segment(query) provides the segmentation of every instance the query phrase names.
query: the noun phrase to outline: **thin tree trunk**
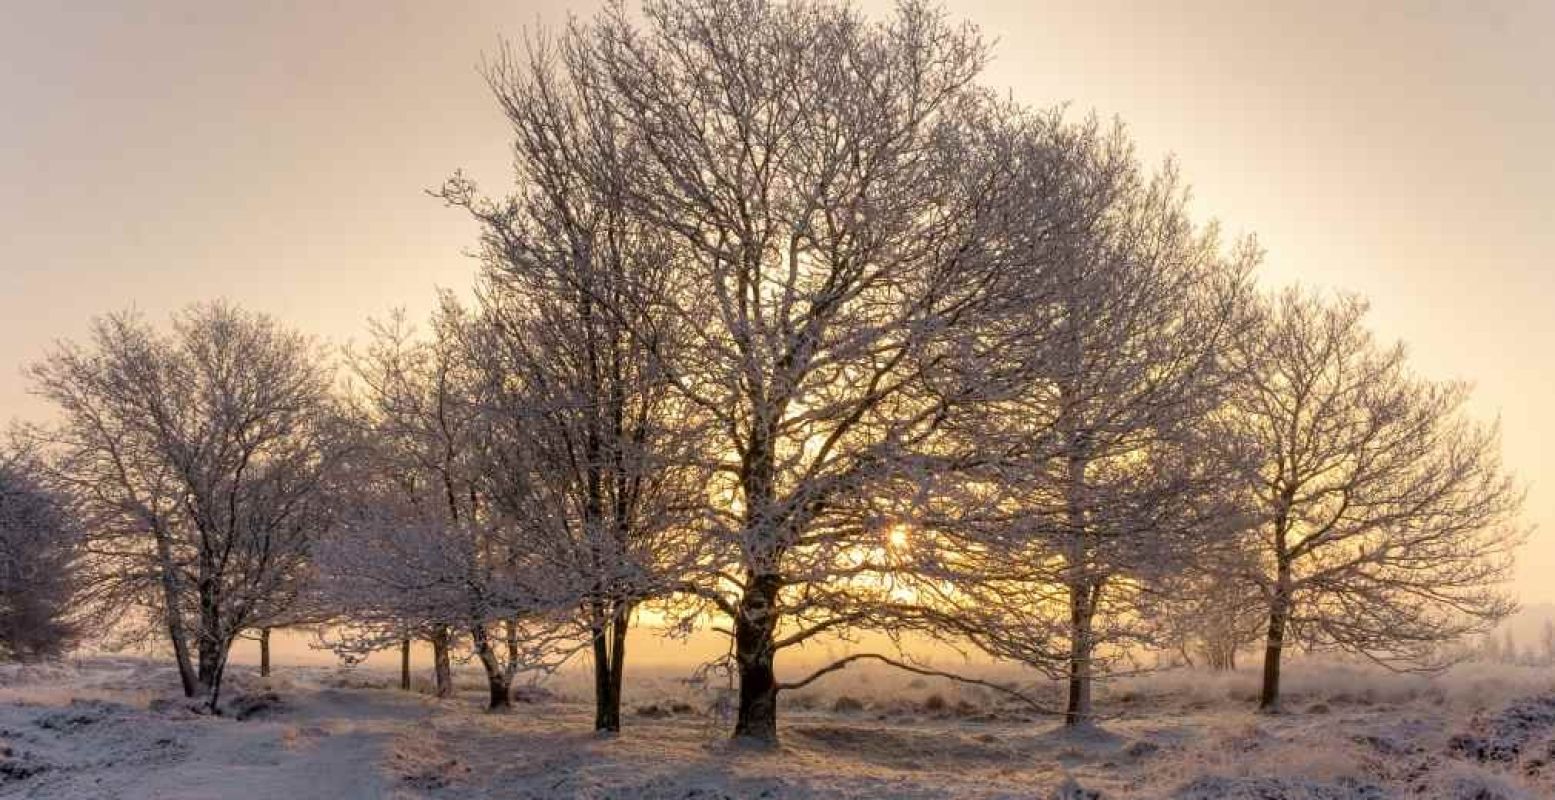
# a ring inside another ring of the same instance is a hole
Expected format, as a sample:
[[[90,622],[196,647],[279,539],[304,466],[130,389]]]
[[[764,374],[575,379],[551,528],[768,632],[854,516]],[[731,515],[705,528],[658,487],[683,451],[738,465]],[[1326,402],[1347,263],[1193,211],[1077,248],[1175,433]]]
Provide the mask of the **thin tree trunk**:
[[[780,582],[777,575],[755,575],[742,599],[735,625],[736,658],[740,681],[738,716],[734,734],[735,738],[765,745],[775,745],[777,741],[777,684],[774,667],[776,620],[776,603]]]
[[[1268,625],[1259,706],[1259,710],[1266,713],[1278,713],[1280,709],[1280,682],[1281,662],[1289,611],[1289,591],[1283,576],[1285,569],[1282,565],[1282,577],[1271,603]]]
[[[1070,612],[1068,682],[1068,695],[1064,722],[1067,727],[1088,724],[1092,719],[1092,698],[1094,642],[1094,619],[1101,586],[1100,580],[1091,574],[1091,560],[1087,541],[1089,530],[1086,500],[1086,472],[1088,465],[1088,434],[1077,431],[1071,434],[1071,447],[1067,462],[1066,519],[1071,540],[1068,558]]]
[[[271,629],[267,627],[260,628],[259,638],[260,660],[260,673],[261,677],[269,677],[271,673],[271,661],[270,638]]]
[[[402,691],[411,691],[411,640],[407,639],[403,639],[400,644],[401,668],[401,676],[400,687]]]
[[[435,695],[440,698],[452,697],[454,689],[452,679],[449,640],[449,632],[446,626],[440,625],[435,628],[431,637],[434,654]]]
[[[630,606],[617,607],[613,631],[612,660],[610,667],[611,704],[616,723],[615,730],[619,730],[621,711],[626,639],[630,621]]]
[[[185,633],[183,629],[181,614],[175,609],[167,613],[167,625],[178,669],[182,689],[186,698],[192,698],[198,695],[200,688],[198,677],[193,666]]]
[[[180,605],[181,601],[176,567],[173,563],[169,538],[160,527],[154,525],[156,546],[160,568],[160,580],[163,596],[165,622],[175,657],[184,696],[192,699],[200,690],[198,678],[192,663]]]
[[[511,677],[504,669],[491,644],[487,629],[482,624],[471,628],[472,639],[476,654],[485,671],[488,682],[489,697],[488,710],[501,710],[511,708]]]

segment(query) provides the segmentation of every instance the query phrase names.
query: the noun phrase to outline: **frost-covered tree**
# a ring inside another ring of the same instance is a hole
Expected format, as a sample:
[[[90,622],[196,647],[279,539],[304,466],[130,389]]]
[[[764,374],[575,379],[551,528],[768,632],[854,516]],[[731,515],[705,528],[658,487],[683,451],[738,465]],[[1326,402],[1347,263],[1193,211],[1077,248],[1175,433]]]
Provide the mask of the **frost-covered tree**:
[[[1497,429],[1474,424],[1462,413],[1469,389],[1461,383],[1434,383],[1411,374],[1402,345],[1379,346],[1365,326],[1366,302],[1346,295],[1328,299],[1292,288],[1272,297],[1259,334],[1244,338],[1235,352],[1243,375],[1225,422],[1237,438],[1253,444],[1256,457],[1242,474],[1242,487],[1259,507],[1257,581],[1268,605],[1261,708],[1278,709],[1281,659],[1288,644],[1342,649],[1397,668],[1436,667],[1445,641],[1491,628],[1515,607],[1496,587],[1510,577],[1512,549],[1524,536],[1516,520],[1523,496],[1499,464]]]
[[[535,552],[517,539],[519,530],[488,501],[485,453],[496,446],[473,362],[465,347],[467,319],[462,310],[445,297],[426,340],[417,340],[402,315],[374,328],[374,342],[354,361],[363,445],[339,531],[321,549],[319,561],[329,596],[350,623],[326,637],[343,654],[379,649],[415,636],[432,642],[439,696],[452,694],[451,649],[466,641],[487,677],[491,709],[511,706],[511,682],[518,671],[554,665],[550,612],[559,602],[559,580],[534,567]]]
[[[935,385],[962,316],[974,310],[1002,274],[981,233],[997,215],[998,161],[977,137],[992,104],[972,83],[986,56],[978,35],[918,3],[903,3],[886,22],[871,23],[850,7],[829,4],[676,0],[646,4],[640,27],[618,6],[562,35],[555,59],[524,64],[499,87],[508,108],[545,108],[539,130],[608,132],[633,148],[608,171],[588,159],[569,159],[553,180],[620,187],[621,209],[654,233],[682,286],[655,309],[693,336],[662,376],[711,428],[702,456],[717,469],[709,490],[709,539],[723,562],[696,581],[694,591],[732,621],[733,665],[740,683],[736,736],[770,742],[776,739],[776,653],[825,633],[878,624],[893,610],[872,563],[860,563],[858,555],[879,544],[882,527],[871,498],[921,465],[950,408],[964,400],[963,387]],[[547,86],[564,102],[541,95]]]
[[[958,502],[937,511],[931,541],[942,549],[924,569],[960,585],[946,597],[958,616],[950,625],[990,653],[1030,664],[1068,682],[1066,722],[1089,722],[1093,679],[1129,647],[1153,643],[1162,626],[1150,606],[1228,526],[1219,488],[1224,471],[1198,433],[1229,382],[1220,354],[1247,325],[1248,271],[1258,255],[1250,245],[1225,252],[1213,227],[1195,226],[1186,210],[1186,193],[1169,167],[1151,178],[1139,166],[1121,129],[1047,119],[1028,140],[1010,205],[1014,216],[1004,237],[1025,292],[1001,326],[1000,353],[1019,389],[989,404],[973,427],[988,458]],[[1056,212],[1053,197],[1068,199]]]
[[[537,43],[523,59],[510,50],[487,73],[513,129],[518,194],[500,202],[479,197],[473,184],[456,176],[440,196],[473,215],[483,226],[479,322],[468,344],[482,374],[481,396],[491,434],[485,478],[499,511],[533,553],[543,554],[553,577],[565,580],[595,667],[596,730],[618,731],[628,625],[639,605],[675,593],[698,562],[708,479],[704,447],[706,413],[680,393],[670,379],[696,335],[671,304],[688,290],[669,233],[629,212],[624,181],[633,161],[644,156],[642,132],[600,123],[608,114],[590,88],[560,78],[557,51]]]
[[[222,303],[194,305],[175,315],[169,329],[159,330],[133,314],[115,314],[95,321],[90,345],[63,344],[29,370],[37,393],[57,406],[61,420],[46,434],[52,479],[71,494],[85,537],[86,598],[98,604],[141,611],[164,630],[172,646],[186,695],[205,695],[214,711],[231,644],[241,632],[285,618],[315,537],[329,518],[321,489],[342,448],[331,400],[331,371],[318,345],[265,316]]]
[[[79,588],[80,530],[71,519],[68,500],[45,486],[40,469],[21,449],[10,453],[0,452],[0,656],[22,659],[56,656],[70,649],[82,632],[83,621],[76,604]]]

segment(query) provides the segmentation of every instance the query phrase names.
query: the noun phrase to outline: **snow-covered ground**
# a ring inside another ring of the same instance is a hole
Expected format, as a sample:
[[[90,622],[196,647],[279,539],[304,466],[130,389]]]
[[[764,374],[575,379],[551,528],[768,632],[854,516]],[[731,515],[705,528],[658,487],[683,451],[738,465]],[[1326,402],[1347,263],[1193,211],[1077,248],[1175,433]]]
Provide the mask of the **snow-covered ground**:
[[[241,670],[230,690],[237,705],[260,705],[243,719],[194,715],[177,697],[173,674],[163,662],[127,657],[93,657],[61,665],[0,667],[0,797],[75,798],[622,798],[1033,798],[1070,797],[1145,798],[1450,798],[1454,800],[1555,797],[1555,675],[1530,668],[1470,666],[1434,679],[1389,675],[1339,665],[1294,664],[1289,679],[1289,714],[1269,718],[1250,711],[1254,675],[1171,671],[1115,682],[1104,689],[1099,706],[1108,717],[1095,729],[1073,734],[979,689],[864,667],[784,698],[781,749],[762,753],[728,744],[725,690],[689,685],[673,673],[638,674],[629,687],[624,734],[616,738],[594,737],[584,675],[574,670],[530,691],[512,713],[486,714],[474,673],[458,698],[443,701],[395,690],[388,672],[317,667],[283,668],[268,682]],[[272,706],[252,702],[269,691],[280,700]]]

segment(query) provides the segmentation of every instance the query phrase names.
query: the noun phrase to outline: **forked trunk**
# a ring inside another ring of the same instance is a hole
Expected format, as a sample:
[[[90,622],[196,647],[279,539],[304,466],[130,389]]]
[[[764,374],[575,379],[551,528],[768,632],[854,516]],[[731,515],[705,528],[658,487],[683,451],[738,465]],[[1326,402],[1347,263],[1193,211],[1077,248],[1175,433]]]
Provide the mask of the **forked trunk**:
[[[178,574],[172,560],[170,542],[165,532],[159,526],[155,531],[156,547],[160,564],[160,581],[166,628],[174,653],[183,693],[188,698],[196,697],[201,687],[191,658],[180,605],[181,601]]]
[[[624,671],[625,643],[630,616],[630,606],[621,605],[609,612],[602,612],[596,617],[602,620],[593,632],[592,650],[594,663],[596,708],[595,727],[596,732],[616,733],[621,729],[621,717],[622,686]]]
[[[735,621],[736,658],[740,685],[738,714],[734,736],[739,739],[764,745],[775,745],[777,741],[776,717],[778,688],[774,670],[775,640],[777,616],[776,604],[780,582],[777,575],[756,575],[741,600],[738,617]]]
[[[205,684],[208,693],[207,710],[214,715],[221,714],[219,704],[222,686],[222,682],[230,653],[231,639],[224,639],[217,642],[217,654]]]

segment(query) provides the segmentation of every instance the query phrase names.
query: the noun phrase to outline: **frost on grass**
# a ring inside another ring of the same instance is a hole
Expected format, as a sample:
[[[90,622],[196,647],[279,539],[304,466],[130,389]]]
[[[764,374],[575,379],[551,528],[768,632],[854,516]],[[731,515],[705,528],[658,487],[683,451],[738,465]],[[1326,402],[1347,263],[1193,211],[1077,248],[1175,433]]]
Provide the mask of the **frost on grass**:
[[[445,701],[395,689],[393,675],[291,667],[267,681],[238,669],[222,716],[199,713],[165,698],[178,695],[176,672],[153,662],[105,658],[49,669],[0,671],[0,797],[230,798],[450,800],[454,798],[615,798],[619,800],[905,798],[1113,800],[1359,800],[1404,797],[1426,800],[1526,800],[1555,796],[1545,765],[1555,727],[1550,676],[1534,670],[1461,669],[1434,681],[1391,680],[1349,667],[1304,665],[1290,687],[1303,708],[1323,703],[1329,713],[1292,712],[1272,717],[1252,714],[1244,697],[1254,676],[1239,674],[1212,680],[1188,671],[1121,681],[1107,691],[1132,696],[1122,713],[1080,730],[1064,730],[1053,720],[999,715],[998,699],[935,681],[915,682],[880,671],[809,687],[786,712],[782,747],[772,752],[732,752],[722,720],[707,712],[722,687],[689,687],[678,672],[640,670],[625,687],[631,713],[619,736],[599,737],[590,732],[589,672],[563,672],[511,713],[487,714],[479,681],[456,681],[461,693]],[[1487,752],[1516,754],[1481,760],[1462,747],[1470,736]],[[962,703],[978,707],[976,715],[954,713]],[[238,708],[264,708],[239,721]]]
[[[1541,768],[1550,758],[1555,741],[1551,741],[1551,735],[1555,730],[1555,694],[1521,699],[1474,725],[1474,731],[1457,735],[1450,740],[1449,747],[1455,753],[1472,760],[1511,763],[1526,757],[1536,757]],[[1535,744],[1542,744],[1544,752],[1535,754],[1531,750]]]

